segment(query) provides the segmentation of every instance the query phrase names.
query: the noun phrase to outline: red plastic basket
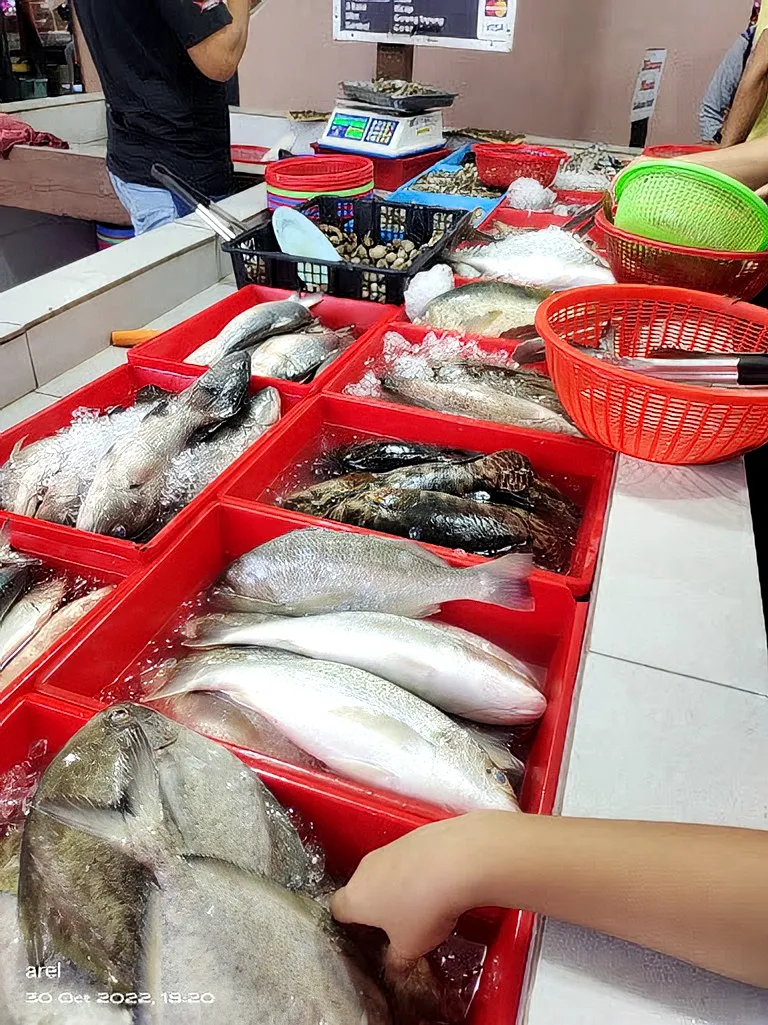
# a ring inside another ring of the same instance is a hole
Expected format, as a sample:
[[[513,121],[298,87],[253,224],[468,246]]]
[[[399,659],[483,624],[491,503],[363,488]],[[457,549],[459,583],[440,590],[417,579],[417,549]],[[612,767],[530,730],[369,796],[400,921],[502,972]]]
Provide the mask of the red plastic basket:
[[[545,339],[548,365],[562,403],[578,427],[591,438],[615,450],[650,461],[673,464],[708,463],[736,456],[768,442],[768,390],[711,388],[674,383],[651,378],[600,361],[578,346],[596,348],[609,327],[614,331],[616,354],[641,358],[662,345],[693,352],[752,353],[768,351],[768,311],[712,294],[659,286],[617,285],[582,288],[554,296],[540,306],[535,320],[539,334]]]
[[[658,146],[647,147],[643,151],[643,156],[650,158],[679,158],[699,153],[710,152],[718,148],[714,145],[662,145]]]
[[[397,839],[425,823],[426,819],[402,809],[389,807],[363,790],[353,793],[319,779],[301,779],[279,764],[252,753],[233,748],[233,753],[254,770],[282,804],[298,814],[325,851],[328,871],[335,879],[348,879],[366,854]],[[514,1025],[522,990],[528,948],[533,931],[534,916],[529,913],[505,912],[495,909],[485,909],[462,917],[456,930],[459,936],[486,948],[485,960],[465,1025]],[[38,766],[42,770],[97,710],[80,707],[41,694],[29,695],[0,712],[0,775],[27,759],[31,746],[43,740],[46,746]]]
[[[247,285],[214,305],[154,338],[129,350],[128,359],[131,365],[188,374],[194,365],[183,362],[195,349],[217,334],[232,318],[259,304],[288,298],[292,293],[287,290],[254,285]],[[308,395],[317,391],[328,377],[339,369],[344,361],[351,357],[359,343],[372,327],[389,321],[397,315],[399,307],[348,299],[322,296],[321,301],[311,309],[318,323],[333,330],[351,326],[357,339],[309,384],[293,383],[289,386],[296,395]],[[260,380],[280,385],[282,381],[264,378]]]
[[[452,151],[446,148],[442,148],[402,157],[371,157],[374,169],[374,184],[376,189],[385,192],[392,192],[424,171],[450,156]],[[317,154],[337,154],[338,151],[315,142],[310,144]]]
[[[545,187],[551,185],[562,162],[568,159],[568,154],[564,151],[548,147],[538,147],[515,144],[488,144],[480,143],[473,147],[476,159],[479,178],[485,185],[500,188],[508,188],[513,181],[523,177],[536,179]]]
[[[601,210],[596,219],[596,225],[603,234],[605,251],[614,275],[619,282],[626,283],[675,286],[730,296],[737,299],[750,300],[759,294],[768,284],[768,251],[755,253],[725,252],[687,248],[647,239],[621,230],[611,224]]]
[[[268,187],[299,193],[312,192],[316,194],[332,194],[338,191],[356,188],[373,181],[374,173],[373,164],[370,158],[352,155],[325,155],[289,158],[269,165],[265,173],[265,180]]]
[[[533,576],[566,586],[578,597],[589,593],[594,578],[613,474],[614,457],[598,446],[584,446],[572,439],[541,434],[536,439],[510,426],[473,423],[470,429],[455,418],[438,417],[428,411],[402,408],[389,403],[383,410],[358,399],[327,394],[306,402],[288,430],[276,432],[255,459],[249,459],[222,493],[222,497],[251,505],[272,507],[277,514],[313,526],[319,521],[315,517],[274,507],[281,496],[306,484],[318,482],[311,476],[311,467],[321,454],[351,441],[390,439],[416,441],[486,452],[512,447],[527,456],[538,473],[561,489],[581,508],[583,515],[567,575],[536,569]],[[444,559],[454,554],[452,550],[437,547],[433,549]],[[482,563],[482,556],[463,556],[468,565]],[[295,467],[303,467],[307,480],[298,480]]]

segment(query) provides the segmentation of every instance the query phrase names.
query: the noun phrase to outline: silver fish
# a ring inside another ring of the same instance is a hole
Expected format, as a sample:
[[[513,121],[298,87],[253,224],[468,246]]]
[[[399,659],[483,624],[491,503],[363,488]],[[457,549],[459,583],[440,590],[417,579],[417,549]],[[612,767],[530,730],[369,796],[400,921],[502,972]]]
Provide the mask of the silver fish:
[[[320,767],[320,763],[293,744],[267,720],[253,711],[237,705],[223,695],[200,691],[181,694],[165,699],[153,700],[153,707],[160,713],[205,736],[274,758],[307,768],[316,769]],[[166,670],[161,670],[154,682],[164,677]]]
[[[227,419],[240,411],[246,395],[250,376],[248,355],[244,353],[233,353],[217,363],[175,400],[155,406],[134,432],[115,443],[101,460],[75,522],[79,529],[123,537],[134,537],[152,525],[161,508],[165,478],[173,459],[184,449],[196,431]]]
[[[457,723],[467,730],[496,766],[505,772],[510,783],[517,793],[523,780],[525,772],[525,764],[511,752],[507,741],[511,738],[511,734],[503,729],[486,726],[481,726],[463,719],[456,719]]]
[[[196,689],[221,692],[270,719],[294,743],[344,777],[432,803],[459,812],[485,808],[516,810],[515,798],[505,779],[464,731],[431,705],[388,681],[353,667],[272,650],[224,649],[196,655],[179,663],[174,676],[158,691],[159,698]]]
[[[473,600],[519,609],[532,607],[527,579],[533,564],[530,556],[515,553],[471,568],[457,569],[414,542],[319,528],[304,528],[274,538],[234,561],[223,576],[220,600],[229,597],[237,609],[284,615],[302,615],[336,611],[377,611],[416,617],[432,615],[444,601]]]
[[[62,432],[52,436],[43,438],[24,446],[23,440],[16,444],[7,462],[0,472],[0,494],[3,508],[18,515],[35,516],[39,504],[50,481],[63,465],[66,439]]]
[[[47,581],[38,584],[20,598],[7,614],[0,625],[0,670],[4,669],[8,664],[51,618],[65,597],[69,586],[67,579],[55,577]]]
[[[194,364],[211,366],[228,354],[249,348],[273,336],[295,331],[311,323],[312,315],[308,310],[323,299],[322,295],[301,296],[297,293],[287,299],[257,304],[235,317],[213,338],[203,344],[186,357],[185,362]]]
[[[344,336],[331,330],[324,333],[310,332],[291,334],[270,338],[257,348],[251,358],[251,373],[255,376],[269,377],[290,380],[299,380],[306,377],[320,366],[328,358],[331,353],[340,351],[345,343]]]
[[[193,982],[199,991],[210,988],[211,979],[195,976],[199,945],[208,942],[222,972],[212,991],[223,999],[244,998],[241,986],[262,973],[245,971],[239,980],[228,976],[228,949],[212,942],[219,903],[195,875],[188,875],[189,890],[173,885],[181,916],[173,942],[161,949],[154,900],[162,895],[171,866],[206,865],[269,877],[282,886],[310,890],[316,873],[285,811],[251,771],[221,745],[197,735],[145,706],[122,703],[94,716],[70,741],[48,767],[37,790],[24,833],[20,860],[19,915],[30,964],[41,964],[55,954],[66,957],[104,986],[121,991],[163,992],[167,976],[157,979],[156,961],[170,957],[187,958],[187,990]],[[211,916],[192,914],[186,901],[206,895]],[[234,944],[240,923],[229,921]],[[227,885],[236,901],[243,889]],[[252,1017],[253,1005],[245,998],[245,1009]]]
[[[371,673],[404,688],[447,713],[484,723],[513,724],[533,722],[543,714],[547,704],[527,666],[509,653],[481,637],[457,627],[381,613],[349,612],[294,618],[241,614],[215,614],[190,621],[184,628],[185,645],[192,647],[249,646],[274,648],[317,659],[342,663]]]
[[[182,508],[190,502],[220,475],[272,426],[280,420],[282,400],[279,392],[275,388],[269,387],[250,397],[241,412],[223,425],[212,435],[185,449],[174,458],[166,474],[158,519],[159,524],[167,522]]]
[[[39,657],[49,650],[53,644],[92,610],[104,598],[113,590],[113,585],[94,590],[83,596],[70,602],[58,609],[36,634],[6,665],[0,672],[0,693]]]
[[[515,425],[556,433],[582,437],[578,429],[563,416],[530,399],[510,395],[484,385],[465,380],[450,382],[391,376],[383,380],[382,385],[387,392],[414,405],[451,414]]]
[[[437,297],[430,302],[423,318],[423,322],[439,329],[459,331],[493,337],[499,337],[516,329],[531,325],[540,304],[552,293],[546,290],[527,288],[502,282],[491,281],[466,284]]]

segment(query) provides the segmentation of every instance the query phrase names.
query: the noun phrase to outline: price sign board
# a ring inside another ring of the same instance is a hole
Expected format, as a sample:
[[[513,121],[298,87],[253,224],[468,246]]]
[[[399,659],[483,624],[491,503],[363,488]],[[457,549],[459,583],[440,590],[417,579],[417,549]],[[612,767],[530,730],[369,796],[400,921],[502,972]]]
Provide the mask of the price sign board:
[[[644,55],[636,82],[631,108],[630,121],[635,121],[649,119],[653,114],[658,97],[663,73],[667,57],[667,49],[647,49]]]
[[[517,0],[333,0],[334,39],[395,44],[509,52],[512,47]]]

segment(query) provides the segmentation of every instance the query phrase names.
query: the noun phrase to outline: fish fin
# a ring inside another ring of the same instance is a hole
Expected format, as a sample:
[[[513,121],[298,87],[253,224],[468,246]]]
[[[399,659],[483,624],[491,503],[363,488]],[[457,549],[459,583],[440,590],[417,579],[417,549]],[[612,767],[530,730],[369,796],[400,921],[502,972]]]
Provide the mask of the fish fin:
[[[239,616],[230,616],[215,614],[198,617],[185,623],[181,630],[182,642],[185,647],[200,648],[216,647],[239,643],[236,639],[230,640],[226,639],[236,633],[240,628],[277,621],[283,617],[261,613],[252,613]]]
[[[534,604],[529,584],[529,578],[533,568],[533,558],[531,554],[512,553],[487,563],[466,569],[462,572],[474,582],[474,593],[467,594],[466,598],[484,601],[507,608],[528,611],[533,610]]]
[[[493,331],[504,321],[505,315],[502,311],[492,310],[480,316],[474,317],[465,322],[463,330],[467,333],[479,334],[480,335],[488,334]]]
[[[313,293],[302,294],[297,292],[293,294],[289,297],[290,301],[298,302],[307,309],[310,309],[322,301],[327,297],[323,294]]]
[[[212,595],[215,605],[222,610],[266,614],[277,617],[297,614],[296,606],[286,605],[280,605],[248,596],[239,594],[230,588],[224,587],[213,588]]]
[[[12,461],[21,451],[23,447],[27,437],[26,435],[19,439],[14,445],[12,449],[9,457],[9,461]]]
[[[130,832],[124,813],[115,807],[100,807],[90,804],[44,798],[36,805],[36,810],[50,817],[60,824],[97,838],[105,840],[115,845],[123,845],[129,842]]]

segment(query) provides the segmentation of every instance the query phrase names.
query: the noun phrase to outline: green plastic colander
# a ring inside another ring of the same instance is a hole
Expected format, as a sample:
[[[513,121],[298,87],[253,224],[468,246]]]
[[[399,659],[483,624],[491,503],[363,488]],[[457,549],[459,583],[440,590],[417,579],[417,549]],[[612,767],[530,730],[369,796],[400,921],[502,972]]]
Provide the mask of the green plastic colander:
[[[768,249],[768,205],[743,184],[717,171],[681,161],[665,160],[644,162],[631,167],[618,178],[615,187],[617,206],[614,222],[618,229],[649,239],[684,247],[736,252],[758,252]]]

